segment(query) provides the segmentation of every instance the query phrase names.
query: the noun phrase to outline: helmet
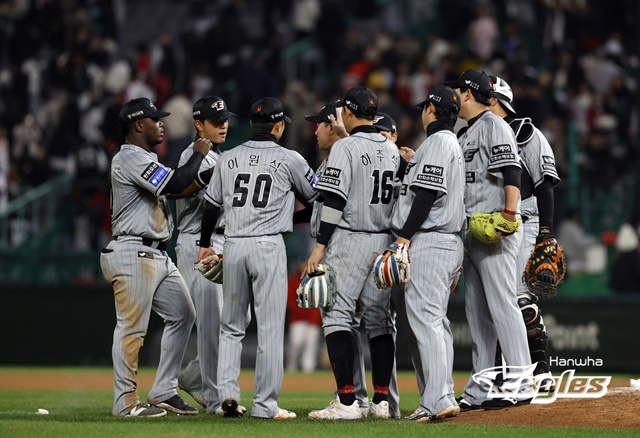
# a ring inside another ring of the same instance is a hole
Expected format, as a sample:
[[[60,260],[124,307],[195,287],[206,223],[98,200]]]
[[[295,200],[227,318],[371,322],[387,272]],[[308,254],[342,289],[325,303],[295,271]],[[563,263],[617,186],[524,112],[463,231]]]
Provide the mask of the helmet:
[[[514,116],[517,114],[513,106],[513,93],[511,88],[507,82],[503,79],[495,76],[490,76],[493,83],[493,87],[494,95],[500,102],[503,106],[507,112]]]

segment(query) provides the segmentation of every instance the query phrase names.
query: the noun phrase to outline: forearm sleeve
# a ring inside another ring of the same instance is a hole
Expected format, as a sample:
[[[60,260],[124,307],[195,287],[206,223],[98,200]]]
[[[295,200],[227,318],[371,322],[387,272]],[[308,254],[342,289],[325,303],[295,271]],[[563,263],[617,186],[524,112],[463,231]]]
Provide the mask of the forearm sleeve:
[[[520,167],[514,166],[505,166],[500,169],[503,175],[504,186],[513,186],[520,189],[521,185],[521,177],[522,171]]]
[[[403,227],[400,231],[398,236],[410,240],[426,220],[433,205],[437,197],[437,192],[434,190],[418,188],[415,195],[412,206],[406,221]]]
[[[321,221],[317,238],[317,242],[323,245],[327,245],[333,234],[341,218],[343,209],[346,205],[346,200],[338,195],[331,193],[326,193],[321,215]]]
[[[199,246],[203,248],[207,248],[211,246],[211,236],[215,228],[220,211],[220,207],[215,206],[209,202],[205,201],[204,204],[204,211],[203,216],[201,222],[201,233],[200,237]]]
[[[542,183],[535,190],[539,215],[539,222],[540,228],[548,228],[553,233],[554,195],[553,188],[553,183],[551,177],[545,177]]]
[[[194,153],[184,165],[175,169],[170,179],[162,190],[162,194],[178,194],[185,190],[196,178],[199,167],[204,157],[201,153]]]

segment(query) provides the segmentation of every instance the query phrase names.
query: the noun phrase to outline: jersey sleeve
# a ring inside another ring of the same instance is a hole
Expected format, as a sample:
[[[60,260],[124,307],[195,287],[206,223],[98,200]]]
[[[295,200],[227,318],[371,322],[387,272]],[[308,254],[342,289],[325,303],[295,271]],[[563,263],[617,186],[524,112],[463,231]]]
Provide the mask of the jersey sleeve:
[[[507,166],[516,166],[520,167],[519,157],[517,151],[517,147],[514,133],[507,123],[500,120],[492,123],[487,123],[485,128],[489,131],[485,133],[488,143],[488,171],[493,173],[499,168]]]
[[[541,132],[536,128],[536,134],[530,143],[534,142],[535,150],[531,151],[536,164],[528,167],[535,187],[537,187],[541,184],[545,177],[550,177],[554,186],[560,182],[555,163],[555,157],[550,144]],[[524,151],[531,145],[528,144],[523,147]]]
[[[217,168],[214,172],[208,185],[206,188],[204,199],[212,204],[217,207],[222,207],[223,202],[222,193],[222,176],[220,170]]]
[[[173,173],[172,169],[164,166],[160,163],[152,156],[148,154],[143,154],[138,153],[134,154],[128,154],[121,162],[121,170],[125,178],[156,196],[160,194],[163,189],[170,179]]]
[[[303,196],[306,200],[311,201],[317,196],[316,188],[318,181],[317,175],[302,156],[298,153],[294,151],[290,151],[291,161],[290,172],[292,181],[292,185],[294,189],[299,195]]]
[[[339,141],[334,144],[326,161],[326,166],[318,181],[317,190],[334,193],[346,200],[348,196],[351,179],[351,157],[348,151],[347,144],[348,138]]]
[[[422,188],[436,191],[440,195],[446,194],[448,190],[447,174],[453,158],[446,153],[446,149],[437,144],[432,144],[427,147],[420,148],[422,153],[414,155],[416,170],[413,175],[412,181],[408,182],[410,188]],[[442,141],[436,138],[433,141]]]

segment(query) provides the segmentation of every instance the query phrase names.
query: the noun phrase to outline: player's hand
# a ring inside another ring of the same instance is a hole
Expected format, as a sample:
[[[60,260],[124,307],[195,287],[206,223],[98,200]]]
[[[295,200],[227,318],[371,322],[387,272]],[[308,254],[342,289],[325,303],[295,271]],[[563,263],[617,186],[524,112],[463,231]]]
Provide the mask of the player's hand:
[[[328,115],[332,127],[335,133],[341,138],[345,138],[349,136],[344,125],[342,118],[342,108],[337,106],[336,111],[336,118],[332,115]]]
[[[511,222],[513,222],[517,220],[517,219],[516,215],[510,214],[503,211],[502,210],[501,214],[503,218]],[[496,234],[500,237],[502,237],[503,233],[501,231],[497,231]]]
[[[403,146],[399,148],[399,152],[401,157],[406,161],[410,161],[413,156],[415,152],[413,149]]]
[[[194,152],[199,152],[206,156],[213,146],[213,144],[210,139],[202,138],[198,138],[194,143]]]
[[[303,278],[306,274],[315,272],[318,268],[318,264],[321,262],[324,257],[325,247],[324,245],[316,244],[316,245],[312,253],[308,259],[302,271],[300,278]]]
[[[211,255],[212,255],[216,254],[212,247],[204,248],[200,247],[198,255],[198,259],[194,262],[197,263],[201,260]]]
[[[397,237],[395,241],[395,243],[399,245],[403,245],[408,249],[410,244],[410,240],[401,237]],[[389,258],[392,254],[392,252],[388,251],[387,252],[383,254],[383,256],[385,260]]]

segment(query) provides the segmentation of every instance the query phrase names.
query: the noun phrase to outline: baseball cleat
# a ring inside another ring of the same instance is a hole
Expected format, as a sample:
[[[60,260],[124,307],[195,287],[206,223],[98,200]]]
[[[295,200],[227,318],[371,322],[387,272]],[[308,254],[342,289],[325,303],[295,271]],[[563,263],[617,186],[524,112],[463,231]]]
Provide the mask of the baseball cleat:
[[[555,380],[550,372],[539,374],[535,376],[535,380],[537,384],[539,394],[540,393],[545,393],[554,392],[556,384]]]
[[[222,401],[221,406],[223,413],[223,417],[228,418],[238,418],[242,417],[244,413],[241,409],[238,403],[235,399],[229,398]]]
[[[145,417],[150,418],[161,417],[166,416],[167,412],[163,409],[158,407],[148,405],[148,404],[139,403],[133,407],[129,413],[124,416],[127,417]]]
[[[368,413],[367,417],[377,418],[390,419],[389,405],[387,401],[382,401],[377,404],[372,402],[369,406]]]
[[[173,412],[177,414],[188,415],[196,415],[199,413],[198,409],[189,405],[177,394],[162,402],[158,403],[152,403],[153,405],[167,410]]]
[[[482,406],[478,405],[474,405],[463,397],[462,396],[456,399],[457,404],[458,403],[460,410],[460,412],[466,412],[471,410],[475,410],[482,409]]]
[[[203,397],[201,392],[193,391],[191,391],[180,385],[180,382],[178,385],[178,389],[179,389],[185,392],[191,396],[196,402],[205,408],[207,407],[207,404]]]
[[[224,414],[224,410],[223,412],[222,407],[218,407],[215,411],[215,415],[223,416]],[[243,405],[238,405],[238,408],[244,415],[247,411],[246,407],[242,406]]]
[[[413,413],[405,418],[411,421],[414,421],[418,423],[423,423],[432,422],[458,416],[461,411],[460,407],[456,405],[457,406],[450,406],[444,409],[438,413],[434,415],[432,415],[421,408],[416,409]]]
[[[489,399],[482,402],[481,408],[488,410],[494,410],[501,409],[529,404],[531,401],[531,399],[519,400],[513,398],[507,397],[499,398]]]
[[[283,409],[280,408],[277,414],[271,419],[276,420],[283,420],[294,419],[298,416],[293,412]]]
[[[321,410],[312,411],[308,414],[308,418],[312,419],[333,420],[352,420],[359,419],[363,417],[357,401],[356,401],[351,405],[344,405],[338,400],[333,400],[327,407]]]

